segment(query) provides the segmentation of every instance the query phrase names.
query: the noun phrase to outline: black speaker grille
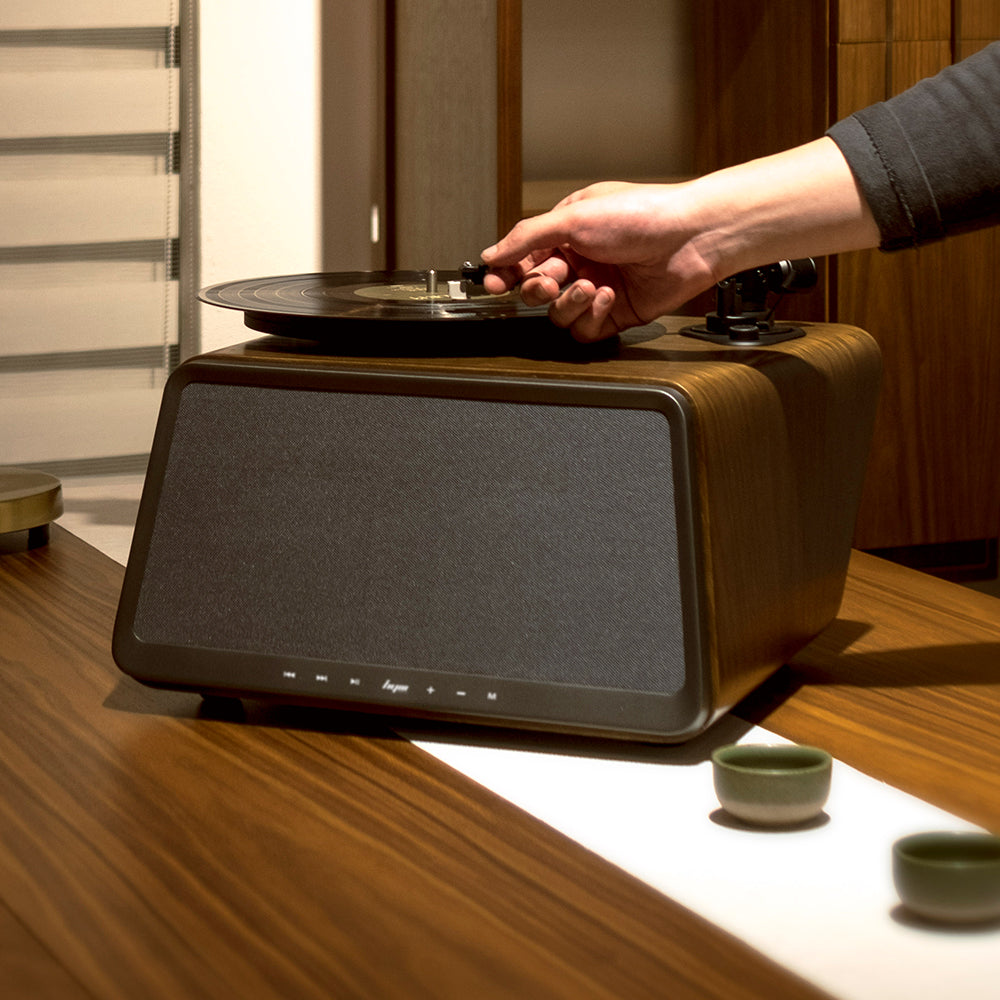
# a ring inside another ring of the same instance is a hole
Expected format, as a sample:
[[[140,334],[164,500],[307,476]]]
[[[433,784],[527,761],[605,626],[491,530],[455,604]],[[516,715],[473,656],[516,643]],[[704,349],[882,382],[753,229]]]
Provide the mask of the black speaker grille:
[[[670,437],[667,417],[654,410],[194,383],[183,389],[151,536],[133,629],[143,642],[535,681],[672,695],[685,683],[684,646]]]

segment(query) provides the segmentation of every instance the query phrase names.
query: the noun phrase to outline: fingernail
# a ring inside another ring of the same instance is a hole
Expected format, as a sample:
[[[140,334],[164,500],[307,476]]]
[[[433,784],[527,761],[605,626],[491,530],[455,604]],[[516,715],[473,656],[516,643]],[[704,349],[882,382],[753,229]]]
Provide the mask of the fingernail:
[[[585,290],[579,287],[576,287],[571,290],[571,301],[579,304],[585,302],[589,297]]]
[[[488,262],[488,260],[496,256],[498,248],[495,245],[488,248],[481,253],[481,258],[484,262]]]
[[[595,297],[595,306],[602,308],[608,306],[612,300],[612,294],[608,288],[602,288],[597,293]]]

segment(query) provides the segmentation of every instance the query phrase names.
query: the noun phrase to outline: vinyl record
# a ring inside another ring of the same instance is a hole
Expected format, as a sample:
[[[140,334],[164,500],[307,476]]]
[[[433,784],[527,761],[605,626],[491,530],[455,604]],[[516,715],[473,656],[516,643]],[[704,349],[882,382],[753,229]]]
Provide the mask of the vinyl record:
[[[201,291],[200,298],[207,303],[244,311],[246,325],[255,330],[289,336],[313,336],[327,327],[332,333],[338,324],[379,322],[406,323],[443,322],[456,323],[546,317],[546,308],[525,306],[516,291],[493,296],[477,285],[449,293],[449,284],[463,281],[461,271],[435,271],[436,290],[429,290],[428,271],[378,271],[306,274],[257,278],[216,284]]]

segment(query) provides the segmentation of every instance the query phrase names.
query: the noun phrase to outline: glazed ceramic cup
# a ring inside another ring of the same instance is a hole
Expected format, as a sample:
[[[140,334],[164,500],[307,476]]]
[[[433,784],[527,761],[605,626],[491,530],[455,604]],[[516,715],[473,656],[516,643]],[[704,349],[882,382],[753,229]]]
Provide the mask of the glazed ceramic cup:
[[[1000,920],[1000,838],[991,834],[974,832],[927,832],[910,835],[897,841],[892,850],[893,878],[901,900],[910,911],[933,922],[974,923]]]
[[[731,815],[747,823],[764,826],[789,826],[803,823],[816,817],[821,813],[829,795],[832,767],[831,754],[818,748],[793,744],[775,745],[746,744],[721,747],[712,754],[715,790],[721,805]]]

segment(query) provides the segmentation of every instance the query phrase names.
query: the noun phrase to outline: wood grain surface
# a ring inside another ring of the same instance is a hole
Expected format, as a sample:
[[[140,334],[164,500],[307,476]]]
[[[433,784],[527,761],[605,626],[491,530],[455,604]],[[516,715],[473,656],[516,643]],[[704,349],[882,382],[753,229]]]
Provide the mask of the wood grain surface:
[[[954,0],[955,34],[961,42],[970,44],[968,52],[959,52],[959,57],[969,54],[986,43],[1000,38],[1000,6],[993,0]],[[976,41],[982,44],[976,46]]]
[[[522,184],[523,141],[522,136],[522,99],[523,83],[521,38],[522,26],[521,0],[497,0],[496,14],[497,24],[497,233],[498,237],[508,232],[524,215]]]
[[[0,556],[0,932],[5,932],[0,964],[5,997],[194,998],[552,997],[807,998],[821,994],[732,938],[395,736],[383,724],[357,716],[250,705],[241,718],[207,710],[196,696],[146,689],[120,674],[110,658],[110,636],[123,569],[58,527],[47,549]]]

